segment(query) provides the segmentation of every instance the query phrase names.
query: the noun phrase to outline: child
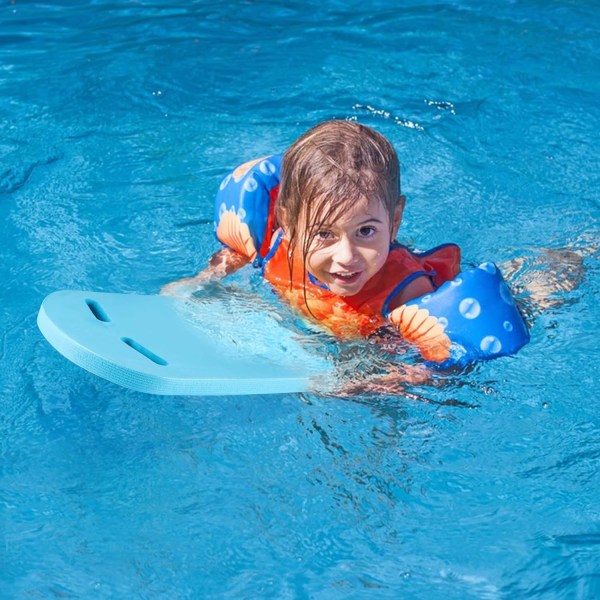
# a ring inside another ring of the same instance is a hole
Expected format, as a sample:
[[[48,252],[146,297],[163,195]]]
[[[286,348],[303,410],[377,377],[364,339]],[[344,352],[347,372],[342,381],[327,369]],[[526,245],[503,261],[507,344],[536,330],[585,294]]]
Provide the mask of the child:
[[[402,220],[405,198],[400,194],[399,163],[395,150],[386,138],[371,128],[352,121],[328,121],[315,126],[293,143],[283,157],[280,186],[276,175],[278,158],[262,159],[241,166],[222,183],[220,193],[224,199],[217,217],[217,237],[226,247],[213,256],[207,269],[196,276],[175,282],[163,288],[163,293],[178,295],[192,290],[207,279],[227,275],[251,261],[263,270],[263,274],[281,296],[306,317],[342,338],[375,335],[391,322],[404,338],[415,343],[424,358],[438,362],[449,358],[451,342],[444,330],[446,324],[415,306],[408,308],[405,303],[434,292],[444,283],[455,278],[460,270],[460,249],[455,244],[447,244],[423,253],[414,253],[394,240]],[[257,175],[244,180],[249,172]]]

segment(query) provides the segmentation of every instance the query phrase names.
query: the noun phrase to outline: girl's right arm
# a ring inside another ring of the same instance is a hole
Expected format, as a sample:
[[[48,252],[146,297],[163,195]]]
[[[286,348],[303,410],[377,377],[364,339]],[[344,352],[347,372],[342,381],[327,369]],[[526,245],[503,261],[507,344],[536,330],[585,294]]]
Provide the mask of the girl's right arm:
[[[164,286],[161,290],[161,294],[177,296],[189,296],[202,284],[208,281],[221,278],[236,271],[253,260],[262,249],[268,248],[272,235],[276,228],[274,208],[280,177],[281,155],[274,155],[245,163],[236,169],[221,182],[215,201],[215,212],[216,236],[226,247],[218,251],[209,261],[208,267],[193,277],[184,278]]]
[[[194,276],[180,279],[166,285],[161,289],[160,294],[173,296],[184,297],[190,296],[202,284],[212,280],[219,279],[233,273],[248,263],[251,259],[229,248],[225,247],[215,253],[209,260],[208,265],[205,269]]]

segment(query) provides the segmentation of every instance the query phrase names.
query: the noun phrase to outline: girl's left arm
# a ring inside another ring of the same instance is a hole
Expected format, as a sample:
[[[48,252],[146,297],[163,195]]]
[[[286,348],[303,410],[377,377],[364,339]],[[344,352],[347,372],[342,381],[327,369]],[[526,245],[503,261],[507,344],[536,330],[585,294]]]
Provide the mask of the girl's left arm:
[[[431,383],[431,371],[423,365],[411,365],[403,363],[398,363],[390,366],[386,373],[369,375],[353,381],[345,381],[332,391],[326,392],[331,395],[342,397],[350,397],[359,395],[370,394],[408,395],[407,386],[422,385]]]
[[[405,286],[391,301],[388,308],[390,312],[396,308],[410,301],[420,297],[426,294],[436,291],[428,275],[424,275],[415,279]]]

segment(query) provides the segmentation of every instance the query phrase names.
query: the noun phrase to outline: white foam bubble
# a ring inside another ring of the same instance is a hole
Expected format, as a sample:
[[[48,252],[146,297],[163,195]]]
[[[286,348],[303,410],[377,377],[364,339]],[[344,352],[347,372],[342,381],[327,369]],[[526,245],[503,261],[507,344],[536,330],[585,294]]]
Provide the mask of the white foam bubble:
[[[462,278],[458,277],[457,277],[449,283],[451,284],[451,285],[456,287],[462,285],[463,281]]]
[[[480,349],[484,352],[491,354],[497,354],[502,350],[502,345],[500,341],[497,337],[490,335],[483,337],[480,343]]]
[[[448,323],[448,319],[445,317],[439,317],[437,322],[445,328],[447,327]]]
[[[459,305],[459,311],[462,316],[467,319],[474,319],[480,315],[481,309],[480,303],[474,298],[470,297],[462,300]]]
[[[258,185],[257,181],[252,177],[248,177],[244,182],[243,185],[243,189],[248,192],[253,192],[257,189]]]
[[[508,332],[512,332],[513,330],[513,324],[509,321],[504,321],[503,324],[503,328]]]
[[[276,168],[274,164],[268,160],[265,160],[261,162],[259,166],[259,170],[265,175],[272,175],[276,172]]]

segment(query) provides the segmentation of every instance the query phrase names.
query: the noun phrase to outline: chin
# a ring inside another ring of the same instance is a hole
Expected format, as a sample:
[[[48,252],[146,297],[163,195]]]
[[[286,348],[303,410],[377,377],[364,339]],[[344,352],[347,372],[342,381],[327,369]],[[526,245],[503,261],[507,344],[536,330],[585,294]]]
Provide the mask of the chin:
[[[343,287],[337,285],[333,285],[329,287],[330,291],[337,295],[341,297],[348,297],[353,296],[359,293],[363,289],[364,285],[360,284],[362,285],[357,285],[351,288]]]

